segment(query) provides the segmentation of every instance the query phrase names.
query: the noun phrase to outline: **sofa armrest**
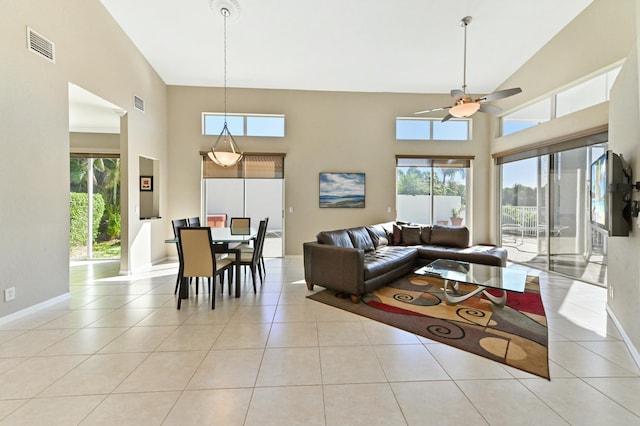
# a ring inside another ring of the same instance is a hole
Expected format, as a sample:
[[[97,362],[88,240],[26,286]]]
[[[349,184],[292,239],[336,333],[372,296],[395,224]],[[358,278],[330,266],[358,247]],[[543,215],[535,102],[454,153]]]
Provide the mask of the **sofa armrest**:
[[[307,287],[311,290],[316,285],[353,295],[360,295],[364,289],[364,253],[363,249],[340,247],[314,242],[303,243],[304,268]]]

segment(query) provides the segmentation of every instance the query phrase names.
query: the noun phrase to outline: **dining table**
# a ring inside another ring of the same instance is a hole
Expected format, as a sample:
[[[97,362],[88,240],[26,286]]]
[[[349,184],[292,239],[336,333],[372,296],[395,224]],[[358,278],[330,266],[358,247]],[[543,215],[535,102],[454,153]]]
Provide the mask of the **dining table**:
[[[243,243],[249,242],[257,236],[257,230],[253,228],[249,228],[211,227],[211,237],[215,252],[223,254],[224,253],[235,254],[235,297],[240,298],[240,276],[241,268],[240,261],[241,250],[236,247]],[[188,299],[189,295],[189,291],[188,278],[182,277],[182,285],[180,285],[180,299]],[[166,239],[164,243],[171,243],[175,244],[179,243],[178,236],[170,239]]]

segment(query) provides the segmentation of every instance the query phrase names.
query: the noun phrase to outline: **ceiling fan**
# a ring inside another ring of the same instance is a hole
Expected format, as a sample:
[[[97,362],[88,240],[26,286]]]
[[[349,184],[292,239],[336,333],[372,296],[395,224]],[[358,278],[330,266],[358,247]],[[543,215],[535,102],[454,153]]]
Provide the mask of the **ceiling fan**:
[[[500,90],[484,96],[474,99],[467,93],[466,76],[467,31],[467,27],[472,20],[472,16],[467,16],[461,19],[459,25],[464,27],[464,50],[463,81],[462,90],[456,89],[451,90],[451,95],[454,101],[452,106],[441,107],[415,112],[414,114],[422,114],[435,111],[448,110],[448,114],[441,120],[444,122],[454,117],[468,117],[477,112],[481,112],[493,114],[497,114],[501,112],[501,108],[486,103],[508,97],[522,92],[521,88],[515,88]]]

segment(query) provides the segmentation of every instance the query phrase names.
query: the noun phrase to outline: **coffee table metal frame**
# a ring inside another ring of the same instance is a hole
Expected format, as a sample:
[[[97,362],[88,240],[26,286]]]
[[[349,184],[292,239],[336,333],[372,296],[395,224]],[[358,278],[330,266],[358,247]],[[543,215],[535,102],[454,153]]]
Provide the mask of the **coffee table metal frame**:
[[[444,281],[443,292],[443,298],[448,305],[454,305],[464,301],[480,293],[484,294],[496,307],[505,307],[508,291],[523,293],[526,285],[526,271],[497,266],[477,264],[443,259],[438,259],[423,267],[416,269],[415,274],[422,275],[440,276]],[[467,293],[460,293],[460,284],[469,284],[478,287]],[[487,291],[488,288],[502,290],[501,296],[495,296]]]

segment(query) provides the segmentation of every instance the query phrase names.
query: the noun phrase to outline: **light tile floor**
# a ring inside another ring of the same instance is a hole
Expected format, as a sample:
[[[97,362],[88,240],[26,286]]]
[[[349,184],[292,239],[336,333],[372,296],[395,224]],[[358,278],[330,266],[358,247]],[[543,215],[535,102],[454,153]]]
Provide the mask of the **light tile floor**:
[[[71,299],[14,320],[0,323],[0,425],[188,424],[253,425],[444,425],[479,424],[504,425],[530,424],[543,425],[640,425],[640,371],[605,313],[605,289],[538,271],[550,328],[551,382],[501,364],[308,300],[301,256],[267,260],[267,276],[257,295],[252,293],[249,279],[245,280],[241,299],[218,295],[215,312],[209,309],[209,294],[193,296],[176,311],[174,291],[176,263],[160,264],[152,272],[131,276],[118,276],[118,264],[113,262],[87,263],[71,267]]]

